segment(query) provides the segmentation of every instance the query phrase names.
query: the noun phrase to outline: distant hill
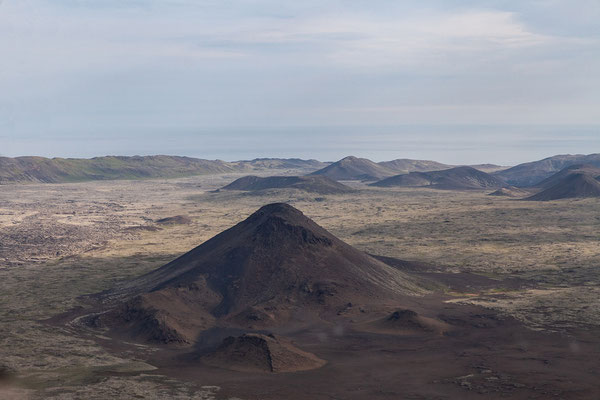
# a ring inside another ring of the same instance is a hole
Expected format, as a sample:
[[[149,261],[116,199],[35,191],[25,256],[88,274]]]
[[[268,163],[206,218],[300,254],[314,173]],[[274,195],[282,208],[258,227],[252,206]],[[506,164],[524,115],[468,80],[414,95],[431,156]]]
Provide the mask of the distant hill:
[[[280,158],[258,158],[256,159],[233,162],[229,163],[240,168],[246,168],[250,170],[284,169],[307,169],[318,170],[330,164],[312,159],[306,160],[295,158],[284,159]]]
[[[500,188],[507,185],[503,181],[491,175],[468,166],[463,166],[439,171],[421,172],[413,172],[406,174],[393,176],[371,184],[373,186],[383,187],[406,186],[428,187],[440,189],[456,190]]]
[[[310,175],[321,175],[326,176],[334,180],[359,180],[372,181],[381,179],[388,176],[394,175],[396,172],[385,166],[364,158],[358,158],[353,156],[349,156],[331,164],[324,168],[314,172]]]
[[[542,160],[521,164],[496,173],[494,175],[512,185],[520,187],[535,186],[545,179],[566,167],[577,164],[585,164],[600,167],[600,154],[592,154],[588,155],[558,155],[546,158]]]
[[[576,174],[584,174],[592,176],[594,178],[600,177],[600,168],[592,165],[579,164],[575,164],[567,167],[563,169],[557,173],[545,179],[535,186],[540,188],[545,189],[549,188],[559,183],[569,176]]]
[[[322,194],[346,193],[354,191],[353,189],[329,178],[325,176],[276,176],[268,177],[246,176],[236,180],[222,188],[224,190],[232,190],[255,191],[269,189],[273,189],[292,188]]]
[[[600,197],[600,182],[591,175],[584,173],[574,173],[565,177],[552,186],[526,199],[526,200],[541,201],[546,201],[571,198],[579,198]]]
[[[323,175],[335,180],[351,180],[374,181],[400,174],[407,174],[413,172],[426,172],[444,170],[450,169],[457,166],[450,165],[428,160],[398,159],[376,163],[368,159],[348,156],[344,158],[310,174],[313,175]],[[492,164],[471,165],[471,167],[485,172],[493,172],[507,168]]]
[[[53,183],[119,179],[171,178],[207,174],[259,171],[277,168],[301,170],[302,173],[307,173],[328,165],[315,160],[283,159],[259,159],[247,161],[228,162],[220,160],[208,160],[186,157],[158,155],[156,156],[114,156],[98,157],[90,159],[27,157],[8,158],[0,156],[0,184],[27,182]]]
[[[467,165],[478,170],[488,173],[492,173],[502,171],[507,169],[510,168],[506,166],[502,166],[494,164],[478,164],[474,165]]]
[[[417,171],[419,172],[439,170],[447,169],[453,166],[433,161],[425,160],[401,159],[397,159],[395,160],[376,163],[392,171],[396,174],[413,172]]]

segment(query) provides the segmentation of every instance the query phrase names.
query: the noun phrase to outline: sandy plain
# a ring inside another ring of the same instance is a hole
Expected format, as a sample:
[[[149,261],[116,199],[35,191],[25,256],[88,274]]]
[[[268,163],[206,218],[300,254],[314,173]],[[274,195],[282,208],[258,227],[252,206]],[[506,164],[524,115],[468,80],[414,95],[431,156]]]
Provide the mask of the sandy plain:
[[[240,175],[219,175],[167,180],[93,182],[73,184],[0,186],[0,364],[6,367],[8,377],[0,380],[0,398],[158,398],[205,399],[222,398],[223,391],[209,379],[201,383],[188,379],[174,379],[146,362],[155,350],[149,346],[138,345],[113,353],[88,337],[77,335],[67,326],[60,328],[42,321],[80,305],[79,296],[107,289],[119,281],[155,269],[250,215],[263,204],[279,201],[289,202],[339,238],[368,253],[401,259],[426,262],[441,273],[469,272],[499,281],[497,286],[450,292],[453,303],[481,305],[522,321],[529,329],[557,332],[568,336],[572,330],[594,330],[600,327],[600,202],[594,199],[547,202],[526,202],[508,198],[486,196],[488,192],[470,191],[457,192],[426,189],[378,189],[351,182],[358,189],[357,193],[325,196],[292,190],[265,191],[259,194],[214,191]],[[158,219],[178,215],[190,217],[192,224],[163,226],[156,223]],[[517,289],[503,284],[508,277],[528,282],[525,288]],[[289,174],[294,171],[273,171],[269,174]]]

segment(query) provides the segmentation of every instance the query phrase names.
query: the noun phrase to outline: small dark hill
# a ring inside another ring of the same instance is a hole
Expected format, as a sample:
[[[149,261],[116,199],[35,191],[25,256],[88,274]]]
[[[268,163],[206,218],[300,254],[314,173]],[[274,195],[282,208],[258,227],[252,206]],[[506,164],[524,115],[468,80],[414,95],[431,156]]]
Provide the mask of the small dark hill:
[[[335,312],[349,303],[362,304],[378,304],[399,299],[404,294],[423,292],[422,288],[408,275],[373,258],[341,241],[291,206],[277,202],[261,208],[245,220],[216,236],[167,265],[100,295],[100,299],[106,304],[111,304],[109,311],[88,321],[95,326],[107,326],[113,333],[156,342],[189,344],[195,342],[200,332],[215,326],[249,329],[264,329],[283,325],[293,320],[297,323],[315,321]]]
[[[429,187],[431,188],[453,190],[480,189],[499,188],[507,185],[505,183],[491,175],[468,166],[462,166],[440,171],[420,172],[414,172],[407,174],[393,176],[371,184],[373,186],[383,187],[406,186]]]
[[[600,182],[588,174],[582,173],[576,173],[567,176],[554,185],[532,196],[525,199],[526,200],[539,201],[546,201],[573,198],[595,198],[600,197]]]
[[[542,181],[535,186],[539,188],[545,189],[549,188],[559,183],[569,176],[576,174],[585,174],[597,179],[600,175],[600,168],[592,165],[578,164],[574,164],[563,169],[557,173]]]
[[[451,329],[450,325],[432,318],[422,316],[412,310],[406,309],[400,309],[385,317],[365,324],[362,327],[363,330],[379,333],[394,334],[422,334],[427,333],[442,334]]]
[[[325,361],[312,354],[299,349],[286,339],[272,335],[254,334],[245,334],[238,337],[227,337],[215,351],[202,357],[202,361],[209,365],[232,370],[247,372],[258,372],[275,373],[294,372],[315,369],[325,365]]]
[[[535,186],[545,179],[565,168],[572,165],[579,164],[585,164],[600,167],[600,154],[591,154],[587,155],[558,155],[537,161],[520,164],[511,168],[493,174],[511,185],[522,187]]]
[[[176,216],[168,217],[157,220],[156,223],[160,225],[167,225],[165,226],[174,225],[187,225],[192,223],[192,221],[189,217],[182,215],[178,215]]]
[[[314,172],[309,175],[319,175],[326,176],[334,180],[360,180],[369,181],[378,180],[388,176],[394,175],[395,171],[391,170],[384,166],[367,159],[348,156],[320,170]]]
[[[278,189],[289,188],[322,194],[327,194],[346,193],[354,191],[353,189],[329,178],[325,176],[277,176],[267,177],[245,176],[223,187],[222,190],[231,190],[256,191],[270,189]]]
[[[508,187],[504,187],[497,190],[489,194],[490,196],[507,197],[515,197],[515,198],[528,196],[532,193],[529,191],[518,188],[516,187],[510,186]]]

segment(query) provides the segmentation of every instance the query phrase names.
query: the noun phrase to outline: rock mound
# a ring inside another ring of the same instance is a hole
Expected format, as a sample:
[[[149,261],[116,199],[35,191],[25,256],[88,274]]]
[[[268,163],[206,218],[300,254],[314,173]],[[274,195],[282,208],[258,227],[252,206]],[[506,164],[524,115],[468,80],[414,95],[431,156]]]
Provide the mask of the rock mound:
[[[325,176],[277,176],[267,177],[245,176],[223,187],[222,190],[230,190],[257,191],[271,189],[281,189],[288,188],[302,190],[315,193],[324,194],[348,193],[354,191],[352,188],[335,181]]]
[[[296,347],[286,339],[272,335],[255,334],[251,333],[236,337],[231,336],[224,339],[220,346],[214,352],[202,357],[202,361],[209,365],[238,371],[251,372],[282,373],[309,370],[321,367],[327,363],[313,354],[304,351]]]
[[[412,310],[406,309],[398,309],[386,317],[367,323],[363,325],[363,330],[379,333],[392,334],[421,334],[425,333],[442,334],[452,328],[447,324],[432,318],[422,316]]]
[[[360,304],[377,304],[396,300],[403,295],[425,292],[412,277],[373,258],[343,242],[318,225],[298,210],[287,204],[276,203],[262,207],[246,219],[168,264],[99,296],[109,310],[90,321],[93,325],[104,326],[116,333],[124,334],[143,340],[165,343],[192,344],[201,332],[215,326],[224,326],[247,329],[264,328],[284,325],[290,321],[313,321],[335,312],[340,306],[350,302]]]

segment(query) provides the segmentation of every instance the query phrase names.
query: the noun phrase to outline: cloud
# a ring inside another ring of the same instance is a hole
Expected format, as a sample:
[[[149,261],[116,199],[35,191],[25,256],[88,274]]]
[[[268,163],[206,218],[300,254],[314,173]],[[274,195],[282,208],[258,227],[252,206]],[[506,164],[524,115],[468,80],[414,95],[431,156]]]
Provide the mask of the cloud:
[[[600,103],[600,32],[593,20],[598,14],[597,3],[585,0],[579,10],[567,1],[442,0],[417,2],[377,1],[303,1],[241,0],[234,2],[211,0],[93,0],[13,0],[0,3],[0,88],[0,117],[3,129],[13,132],[84,132],[92,127],[144,129],[150,126],[194,126],[391,124],[433,121],[442,122],[595,122],[600,123],[596,110]],[[581,16],[582,26],[568,28],[575,16]]]

